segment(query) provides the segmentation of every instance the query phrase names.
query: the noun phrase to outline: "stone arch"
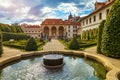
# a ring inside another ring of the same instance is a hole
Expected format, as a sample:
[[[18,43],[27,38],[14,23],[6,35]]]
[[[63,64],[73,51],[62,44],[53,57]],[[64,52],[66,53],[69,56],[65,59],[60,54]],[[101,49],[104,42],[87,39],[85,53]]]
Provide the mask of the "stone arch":
[[[90,39],[93,39],[93,31],[94,30],[90,29]]]
[[[82,39],[85,40],[86,38],[86,31],[83,31],[82,35]]]
[[[57,37],[57,29],[54,25],[51,29],[51,35],[53,38]]]
[[[90,38],[90,30],[87,30],[86,32],[87,34],[86,39],[89,40]]]
[[[64,28],[65,27],[61,26],[58,28],[59,38],[63,38],[64,36]]]
[[[47,38],[49,37],[49,28],[50,27],[46,26],[44,28],[44,37]]]

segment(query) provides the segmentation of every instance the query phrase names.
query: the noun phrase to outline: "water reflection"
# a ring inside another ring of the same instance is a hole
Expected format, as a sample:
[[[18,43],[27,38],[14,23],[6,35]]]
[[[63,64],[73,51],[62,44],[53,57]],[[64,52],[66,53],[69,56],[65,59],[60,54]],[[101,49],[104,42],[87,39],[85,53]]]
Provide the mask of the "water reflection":
[[[42,59],[42,57],[35,57],[24,60],[21,60],[16,63],[8,65],[2,69],[0,71],[0,80],[103,80],[105,79],[106,71],[102,65],[98,63],[94,62],[96,61],[86,60],[82,58],[70,56],[65,56],[64,59],[65,64],[62,68],[58,69],[47,69],[41,65]]]

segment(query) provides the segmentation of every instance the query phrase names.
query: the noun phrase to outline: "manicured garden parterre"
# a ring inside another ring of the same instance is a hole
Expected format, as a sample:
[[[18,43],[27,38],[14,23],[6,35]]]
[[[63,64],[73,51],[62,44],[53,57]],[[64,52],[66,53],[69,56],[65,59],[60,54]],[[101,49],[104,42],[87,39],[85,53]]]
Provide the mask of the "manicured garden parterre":
[[[77,39],[79,47],[80,48],[76,50],[84,50],[86,48],[93,47],[91,46],[96,46],[97,44],[97,40],[82,40],[78,37],[75,39]],[[59,40],[63,45],[64,43],[65,48],[69,50],[70,48],[69,49],[70,43],[71,43],[73,39],[72,38],[70,39],[66,40],[68,41],[59,39]]]
[[[18,49],[25,51],[25,47],[27,43],[28,40],[17,40],[19,41],[15,40],[13,41],[5,41],[4,40],[3,45],[6,46]],[[43,45],[47,42],[46,41],[42,42],[39,41],[41,40],[35,39],[37,43],[38,49],[38,50],[42,50]]]

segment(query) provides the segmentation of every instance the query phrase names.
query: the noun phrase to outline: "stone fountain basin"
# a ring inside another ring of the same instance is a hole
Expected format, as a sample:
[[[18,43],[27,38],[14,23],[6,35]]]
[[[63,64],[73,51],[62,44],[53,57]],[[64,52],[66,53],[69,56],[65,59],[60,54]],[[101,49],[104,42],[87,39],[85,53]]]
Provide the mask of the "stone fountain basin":
[[[98,62],[99,62],[105,67],[108,69],[108,73],[106,75],[106,80],[119,80],[119,78],[120,70],[115,67],[115,66],[110,63],[111,62],[97,55],[93,55],[85,52],[77,51],[72,51],[68,50],[66,51],[54,51],[56,54],[56,52],[59,53],[67,55],[73,55],[82,56],[86,58],[89,58],[97,61]],[[52,52],[53,51],[36,51],[32,52],[27,52],[26,54],[26,52],[16,55],[6,58],[5,58],[1,60],[0,61],[0,66],[2,66],[10,62],[20,59],[32,56],[36,56],[46,54],[47,52],[47,54]]]

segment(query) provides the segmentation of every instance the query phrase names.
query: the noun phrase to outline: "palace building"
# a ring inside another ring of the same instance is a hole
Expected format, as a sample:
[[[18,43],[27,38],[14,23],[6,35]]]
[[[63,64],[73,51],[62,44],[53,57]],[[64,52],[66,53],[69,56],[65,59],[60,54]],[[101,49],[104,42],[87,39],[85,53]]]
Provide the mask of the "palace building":
[[[23,31],[23,32],[32,37],[37,38],[41,38],[41,37],[45,39],[52,38],[72,38],[78,35],[78,34],[80,27],[80,22],[76,22],[81,18],[79,16],[75,17],[74,15],[74,18],[70,12],[70,15],[68,16],[68,20],[56,19],[46,19],[42,22],[40,26],[38,25],[32,25],[22,24],[21,27]]]
[[[41,37],[40,33],[41,35],[41,30],[39,25],[33,25],[23,24],[22,23],[21,28],[25,34],[26,34],[32,37],[36,38],[40,38]]]
[[[89,33],[92,31],[92,35],[97,34],[96,31],[97,33],[97,29],[101,21],[106,19],[106,18],[108,14],[110,9],[114,2],[114,0],[108,0],[105,2],[96,2],[94,6],[95,6],[95,10],[87,16],[86,16],[80,20],[81,25],[82,29],[82,37],[84,33],[88,34]]]
[[[65,37],[70,38],[72,38],[78,35],[77,32],[78,34],[78,30],[80,27],[80,23],[76,21],[72,20],[73,19],[75,18],[71,16],[73,15],[70,14],[68,18],[68,20],[56,19],[46,19],[42,22],[41,27],[42,35],[46,38],[50,37],[55,38],[67,38]]]

